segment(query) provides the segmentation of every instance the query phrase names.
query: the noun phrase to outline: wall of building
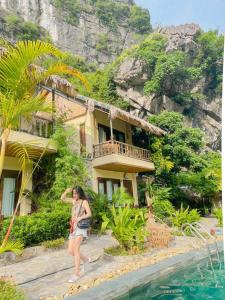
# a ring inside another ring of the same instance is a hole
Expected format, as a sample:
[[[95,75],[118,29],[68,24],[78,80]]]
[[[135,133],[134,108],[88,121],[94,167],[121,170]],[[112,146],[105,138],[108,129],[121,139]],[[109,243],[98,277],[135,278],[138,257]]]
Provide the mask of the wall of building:
[[[27,190],[32,191],[32,173],[33,167],[32,163],[28,162],[22,176],[22,181],[21,185]],[[19,159],[15,157],[11,157],[7,156],[5,157],[4,166],[4,170],[20,171],[21,169],[21,165]],[[24,197],[22,200],[20,207],[20,215],[25,215],[31,212],[31,201],[28,197]]]

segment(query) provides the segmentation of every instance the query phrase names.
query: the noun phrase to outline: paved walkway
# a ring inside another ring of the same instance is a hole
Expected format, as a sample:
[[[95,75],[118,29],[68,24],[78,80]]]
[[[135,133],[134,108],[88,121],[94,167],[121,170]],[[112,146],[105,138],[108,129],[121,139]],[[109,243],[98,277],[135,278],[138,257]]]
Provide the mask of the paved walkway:
[[[67,250],[60,250],[41,255],[37,257],[3,267],[0,269],[0,275],[8,276],[12,276],[16,284],[25,290],[28,300],[47,299],[52,299],[51,297],[57,297],[55,299],[62,299],[67,293],[75,288],[81,287],[84,289],[88,288],[90,282],[96,284],[104,278],[109,279],[115,275],[115,271],[119,275],[123,273],[125,267],[128,271],[134,269],[134,265],[141,267],[140,261],[145,259],[147,263],[157,263],[158,259],[166,258],[169,255],[173,255],[189,251],[192,247],[193,238],[183,237],[177,237],[169,248],[153,250],[148,254],[140,256],[134,256],[116,257],[112,258],[103,255],[104,249],[117,244],[116,241],[111,237],[107,235],[104,235],[99,237],[95,236],[91,237],[86,243],[81,246],[82,252],[92,258],[93,262],[89,264],[85,273],[75,287],[68,283],[67,282],[68,278],[74,273],[74,266],[73,257],[68,255]],[[205,221],[209,227],[214,226],[215,220],[211,219],[210,221]]]

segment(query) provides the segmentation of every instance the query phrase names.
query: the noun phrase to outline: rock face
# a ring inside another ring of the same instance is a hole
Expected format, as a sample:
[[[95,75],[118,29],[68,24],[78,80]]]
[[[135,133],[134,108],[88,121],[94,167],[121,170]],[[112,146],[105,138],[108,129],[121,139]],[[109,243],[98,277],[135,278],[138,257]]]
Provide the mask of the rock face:
[[[99,19],[93,6],[87,4],[87,1],[83,0],[79,1],[81,9],[76,24],[69,23],[64,12],[55,7],[52,0],[0,0],[0,8],[7,10],[11,13],[16,13],[23,17],[27,21],[32,21],[48,31],[54,43],[63,50],[72,52],[72,53],[86,58],[88,62],[93,62],[97,63],[101,66],[110,62],[118,56],[122,50],[127,48],[136,43],[134,32],[129,28],[127,19],[121,19],[118,24],[116,30],[112,30],[109,26],[104,25]],[[134,0],[117,0],[114,2],[117,2],[129,5],[134,5]],[[101,38],[105,39],[105,46],[99,45]]]
[[[171,51],[175,49],[187,50],[194,49],[196,46],[195,41],[194,43],[193,38],[200,30],[200,26],[197,24],[192,23],[194,24],[188,24],[176,26],[170,26],[156,29],[157,32],[167,36],[169,42],[168,43],[166,51]]]
[[[114,76],[114,80],[117,86],[117,93],[130,104],[132,112],[140,117],[145,117],[146,115],[157,114],[165,110],[168,111],[175,111],[181,113],[185,116],[185,123],[189,126],[199,128],[204,131],[207,144],[207,146],[214,150],[219,150],[221,146],[221,118],[222,98],[213,98],[201,100],[195,100],[195,104],[180,105],[173,100],[165,96],[159,97],[153,95],[145,96],[143,90],[144,84],[148,79],[149,81],[146,63],[135,58],[127,58],[122,63]],[[184,25],[176,27],[171,27],[160,29],[160,32],[168,36],[169,40],[167,51],[175,49],[189,50],[194,48],[196,45],[193,38],[199,30],[199,26],[192,24],[190,25]],[[205,82],[204,78],[191,88],[191,92],[200,93],[203,91]],[[191,111],[193,113],[187,113]]]

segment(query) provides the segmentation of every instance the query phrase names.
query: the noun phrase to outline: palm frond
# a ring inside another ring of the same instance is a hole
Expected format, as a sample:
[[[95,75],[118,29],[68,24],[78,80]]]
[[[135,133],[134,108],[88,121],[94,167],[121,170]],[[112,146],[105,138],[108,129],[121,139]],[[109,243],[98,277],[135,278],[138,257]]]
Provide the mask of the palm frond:
[[[18,241],[14,241],[8,240],[6,243],[1,245],[0,248],[0,254],[1,254],[8,251],[13,252],[17,255],[23,254],[22,253],[24,248],[24,244],[22,242]]]
[[[10,48],[6,55],[4,55],[0,61],[0,88],[7,89],[11,90],[11,89],[15,90],[15,86],[19,85],[21,78],[23,78],[31,63],[32,63],[42,56],[51,55],[58,57],[62,57],[63,55],[61,51],[51,44],[46,42],[40,41],[20,41],[16,43],[15,48]]]

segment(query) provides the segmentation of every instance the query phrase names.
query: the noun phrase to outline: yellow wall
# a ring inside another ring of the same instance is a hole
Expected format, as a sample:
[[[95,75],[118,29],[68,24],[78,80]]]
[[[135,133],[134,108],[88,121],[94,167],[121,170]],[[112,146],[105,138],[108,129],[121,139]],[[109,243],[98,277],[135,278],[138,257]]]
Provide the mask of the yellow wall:
[[[24,184],[25,189],[32,191],[32,170],[33,168],[32,163],[27,163],[27,165],[22,177],[22,184]],[[7,157],[6,155],[4,163],[4,170],[8,170],[19,171],[21,170],[21,166],[18,158],[14,157]],[[31,209],[31,203],[30,199],[27,198],[22,200],[20,208],[20,215],[24,215],[30,213]]]

